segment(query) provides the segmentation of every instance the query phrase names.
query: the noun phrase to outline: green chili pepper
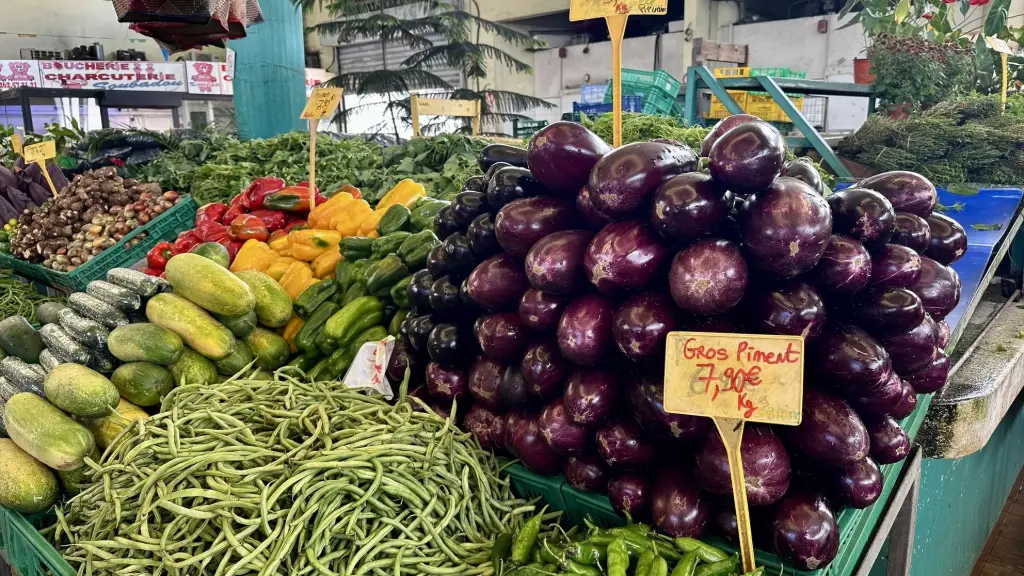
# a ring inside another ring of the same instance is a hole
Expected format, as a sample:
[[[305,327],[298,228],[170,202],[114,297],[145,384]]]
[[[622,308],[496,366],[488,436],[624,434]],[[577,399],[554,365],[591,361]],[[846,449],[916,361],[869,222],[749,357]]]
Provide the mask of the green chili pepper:
[[[503,562],[510,553],[513,542],[513,535],[507,533],[499,536],[495,541],[490,554],[490,558],[495,575],[500,575]]]
[[[702,562],[709,563],[719,562],[728,559],[729,555],[723,551],[694,538],[681,537],[674,540],[676,547],[684,552],[688,552],[695,551]]]
[[[627,576],[627,572],[630,562],[629,554],[625,540],[621,538],[616,538],[608,545],[607,552],[607,576]]]
[[[535,544],[539,534],[544,511],[542,511],[526,522],[515,539],[512,549],[511,557],[512,561],[522,565],[530,558],[530,554]]]
[[[653,547],[648,547],[643,550],[638,561],[634,571],[634,576],[646,576],[657,555]]]
[[[571,544],[565,548],[566,557],[580,564],[588,566],[596,566],[603,565],[607,554],[606,547],[602,547],[584,542],[580,542]]]
[[[568,574],[572,575],[589,576],[603,576],[603,572],[596,568],[579,564],[570,560],[566,560],[560,564],[561,569]]]
[[[683,556],[676,565],[671,573],[671,576],[694,576],[698,561],[698,557],[696,551],[690,551],[683,555]]]
[[[550,563],[559,564],[565,561],[565,554],[563,549],[557,545],[551,544],[548,540],[543,540],[538,547],[541,560],[545,563]]]
[[[761,566],[752,571],[745,574],[742,576],[764,576],[765,571],[765,567]]]
[[[723,560],[708,564],[701,565],[695,572],[695,576],[726,576],[737,571],[739,564],[739,555],[734,555]]]

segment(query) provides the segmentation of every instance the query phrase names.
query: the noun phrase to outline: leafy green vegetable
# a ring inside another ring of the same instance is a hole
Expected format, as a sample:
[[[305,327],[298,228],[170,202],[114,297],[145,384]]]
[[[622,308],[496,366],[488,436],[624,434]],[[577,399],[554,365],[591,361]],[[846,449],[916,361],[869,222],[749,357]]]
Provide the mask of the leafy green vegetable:
[[[972,224],[971,227],[976,230],[983,231],[989,231],[1000,230],[1002,227],[1002,225],[998,223],[993,224]]]

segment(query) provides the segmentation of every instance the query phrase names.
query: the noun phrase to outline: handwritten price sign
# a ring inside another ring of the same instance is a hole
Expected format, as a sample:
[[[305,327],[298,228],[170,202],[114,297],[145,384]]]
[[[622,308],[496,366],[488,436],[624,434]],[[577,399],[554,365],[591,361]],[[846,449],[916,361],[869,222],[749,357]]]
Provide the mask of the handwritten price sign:
[[[572,0],[570,4],[570,21],[574,21],[620,15],[663,15],[667,13],[667,0]]]
[[[23,152],[24,159],[28,163],[33,163],[44,162],[49,159],[56,157],[55,141],[51,140],[47,140],[39,143],[24,147]]]
[[[339,104],[343,93],[343,88],[315,87],[300,117],[305,120],[322,119],[332,116]]]
[[[782,336],[685,332],[671,332],[667,339],[665,378],[665,407],[668,412],[787,425],[799,425],[802,413],[802,386],[804,355],[804,340],[796,336]]]

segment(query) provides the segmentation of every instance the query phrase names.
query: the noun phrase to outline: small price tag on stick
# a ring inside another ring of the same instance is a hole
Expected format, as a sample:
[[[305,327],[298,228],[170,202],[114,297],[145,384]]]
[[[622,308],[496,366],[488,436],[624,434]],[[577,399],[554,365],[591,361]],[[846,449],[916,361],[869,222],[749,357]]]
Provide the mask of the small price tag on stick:
[[[570,22],[605,17],[612,45],[613,89],[613,147],[622,146],[622,113],[621,46],[627,21],[629,15],[663,15],[667,13],[667,0],[570,0]]]
[[[13,134],[11,137],[11,142],[12,148],[17,155],[23,155],[23,145],[22,140],[19,134]]]
[[[308,121],[310,133],[309,180],[309,204],[311,212],[315,205],[316,180],[315,175],[315,159],[316,137],[320,120],[332,116],[339,106],[343,93],[343,88],[315,87],[312,92],[301,114],[300,118]]]
[[[743,428],[746,421],[794,426],[800,424],[802,418],[804,341],[802,337],[743,334],[684,332],[670,332],[667,338],[666,351],[664,403],[666,411],[670,413],[704,416],[712,418],[723,440],[729,461],[744,573],[754,570],[754,552],[741,454]]]
[[[57,156],[55,141],[51,140],[47,140],[28,146],[24,146],[22,155],[27,163],[32,162],[39,164],[42,170],[42,173],[50,188],[53,195],[56,196],[57,192],[48,172],[46,165],[46,161]]]

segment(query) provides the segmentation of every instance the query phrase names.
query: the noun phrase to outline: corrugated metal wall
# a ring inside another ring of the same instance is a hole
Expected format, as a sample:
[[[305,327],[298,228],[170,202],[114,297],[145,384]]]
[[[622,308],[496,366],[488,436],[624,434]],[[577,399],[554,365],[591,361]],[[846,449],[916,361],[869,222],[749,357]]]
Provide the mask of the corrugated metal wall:
[[[338,74],[376,70],[383,68],[384,61],[379,41],[370,41],[337,46]],[[400,63],[418,51],[408,46],[390,43],[387,47],[386,54],[389,69],[397,69]],[[432,69],[430,70],[454,86],[463,87],[463,80],[461,71],[455,68]],[[438,36],[427,35],[427,38],[436,44],[444,44],[444,39]]]

